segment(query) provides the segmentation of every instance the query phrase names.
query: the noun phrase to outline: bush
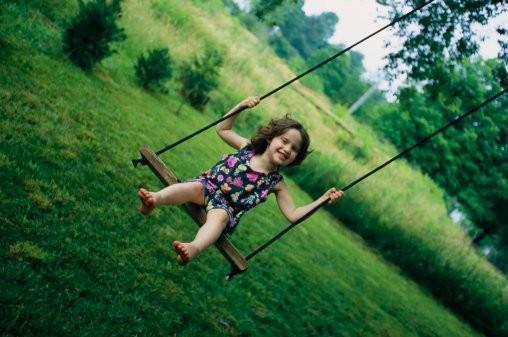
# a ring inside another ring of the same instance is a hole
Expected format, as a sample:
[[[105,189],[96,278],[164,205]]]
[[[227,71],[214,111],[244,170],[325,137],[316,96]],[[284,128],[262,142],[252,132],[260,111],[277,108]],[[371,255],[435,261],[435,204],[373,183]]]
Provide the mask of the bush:
[[[63,36],[64,50],[74,64],[85,70],[90,70],[99,62],[103,59],[111,55],[115,52],[110,46],[112,42],[119,42],[125,40],[126,36],[123,29],[118,27],[117,20],[121,15],[121,0],[97,0],[85,3],[81,0],[78,0],[79,6],[79,14],[73,18],[69,26],[65,31]]]
[[[218,85],[219,73],[220,67],[223,62],[223,58],[217,50],[208,49],[201,57],[197,57],[189,63],[185,64],[182,68],[180,79],[182,83],[181,93],[192,106],[198,109],[202,109],[206,104],[209,98],[208,94]]]
[[[153,49],[149,51],[147,56],[142,55],[139,57],[135,66],[135,71],[138,84],[145,89],[161,89],[163,85],[163,82],[171,78],[172,74],[172,70],[170,64],[169,48],[161,48],[159,49]]]

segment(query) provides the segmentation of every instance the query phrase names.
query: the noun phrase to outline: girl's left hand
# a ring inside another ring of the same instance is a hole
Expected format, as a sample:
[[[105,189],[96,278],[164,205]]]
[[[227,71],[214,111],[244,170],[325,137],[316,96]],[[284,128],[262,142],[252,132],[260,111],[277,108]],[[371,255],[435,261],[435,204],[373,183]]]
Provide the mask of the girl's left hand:
[[[341,190],[337,190],[334,186],[333,188],[330,188],[326,193],[325,191],[324,197],[330,199],[329,204],[337,202],[344,194],[345,193]]]
[[[260,97],[258,96],[250,96],[252,97],[248,97],[241,102],[240,101],[240,106],[244,108],[252,108],[259,104],[260,102]]]

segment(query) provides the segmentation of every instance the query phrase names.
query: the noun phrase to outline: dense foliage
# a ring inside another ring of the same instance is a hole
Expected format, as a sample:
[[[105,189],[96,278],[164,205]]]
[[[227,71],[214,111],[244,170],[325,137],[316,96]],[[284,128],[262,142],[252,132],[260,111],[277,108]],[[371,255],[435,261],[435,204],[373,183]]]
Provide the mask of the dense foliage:
[[[388,56],[389,63],[386,68],[393,77],[408,70],[409,77],[419,80],[432,78],[431,71],[435,64],[445,59],[451,65],[460,65],[461,61],[467,59],[478,52],[481,36],[478,35],[475,25],[486,25],[495,18],[507,15],[508,8],[503,0],[448,0],[444,1],[435,1],[425,7],[399,23],[394,30],[396,34],[402,42],[402,48]],[[422,4],[423,0],[377,0],[377,2],[390,8],[390,18],[392,19]],[[498,40],[501,47],[499,57],[504,60],[505,67],[508,61],[508,31],[505,21],[497,26]]]
[[[478,227],[469,229],[475,243],[480,242],[487,235],[494,234],[499,235],[499,241],[495,244],[501,249],[508,246],[508,214],[505,209],[508,204],[508,165],[506,161],[508,153],[508,117],[505,113],[508,109],[508,97],[501,97],[445,133],[437,136],[435,140],[411,153],[408,158],[421,168],[443,187],[456,202],[451,201],[450,209],[459,208]],[[367,119],[371,123],[400,149],[404,148],[416,142],[464,112],[479,104],[485,99],[502,90],[495,75],[498,65],[496,61],[482,62],[478,61],[473,63],[465,62],[458,70],[451,70],[442,64],[434,66],[431,73],[433,80],[420,90],[414,87],[405,88],[400,92],[398,104],[368,112]],[[499,267],[508,272],[508,259],[499,255],[496,262]]]
[[[121,0],[96,0],[84,3],[82,0],[78,0],[79,6],[79,12],[71,21],[63,36],[64,44],[64,50],[74,64],[85,70],[90,70],[100,61],[114,53],[111,43],[125,40],[126,36],[123,29],[119,27],[117,22],[121,15]]]
[[[335,103],[339,103],[348,106],[354,103],[368,88],[368,84],[360,79],[364,71],[363,64],[363,55],[356,52],[351,52],[346,55],[342,55],[338,58],[327,64],[326,67],[316,70],[316,76],[319,76],[323,84],[323,92]],[[315,51],[307,61],[307,66],[315,65],[333,55],[344,49],[344,46],[328,46]]]
[[[329,40],[335,32],[335,27],[339,19],[335,13],[325,12],[318,15],[306,15],[303,9],[304,1],[296,1],[292,2],[285,2],[272,11],[269,15],[265,13],[264,18],[265,22],[272,27],[268,34],[268,41],[276,53],[287,62],[299,74],[342,50],[344,46],[331,44]],[[362,61],[364,57],[359,53],[352,51],[334,60],[317,71],[302,78],[302,82],[313,89],[321,92],[328,96],[333,102],[345,105],[350,105],[367,90],[369,85],[360,78],[364,70]]]
[[[298,6],[288,6],[284,7],[285,10],[281,12],[278,26],[284,36],[298,51],[305,60],[311,56],[313,52],[321,48],[328,46],[328,41],[335,32],[335,27],[339,20],[336,14],[331,12],[325,12],[319,15],[307,16],[302,8],[303,2]]]
[[[152,88],[155,89],[162,89],[164,81],[165,81],[171,78],[172,74],[171,62],[168,48],[161,48],[157,49],[153,49],[149,51],[147,56],[143,55],[140,55],[135,66],[135,71],[138,82],[140,86],[146,89]]]
[[[416,12],[395,26],[395,32],[402,42],[400,49],[388,56],[387,74],[392,79],[400,75],[409,77],[410,87],[400,90],[396,103],[389,103],[375,95],[355,113],[363,120],[371,124],[402,150],[406,145],[439,127],[459,111],[471,107],[470,103],[479,102],[497,89],[508,86],[508,43],[506,39],[507,28],[504,22],[497,20],[497,37],[501,48],[496,62],[491,62],[488,66],[479,64],[477,55],[481,38],[474,28],[477,24],[486,25],[506,14],[507,8],[502,1],[436,1]],[[477,121],[457,127],[465,134],[448,131],[449,137],[440,136],[435,142],[411,157],[414,164],[418,165],[449,192],[447,198],[450,212],[460,210],[466,217],[461,222],[471,236],[472,242],[486,250],[489,259],[504,271],[508,270],[508,253],[506,242],[506,217],[501,211],[501,205],[506,204],[505,192],[508,177],[505,166],[506,146],[500,145],[506,143],[505,132],[500,123],[507,123],[498,115],[486,122]],[[390,20],[423,3],[419,1],[377,0],[381,5],[389,6]],[[460,160],[464,145],[475,154],[466,154],[466,162]],[[470,63],[478,62],[479,70]],[[500,109],[495,104],[490,109]],[[434,150],[440,154],[431,154]],[[436,161],[440,155],[444,157]]]
[[[285,4],[293,4],[302,1],[300,0],[250,0],[250,8],[251,6],[250,12],[255,16],[260,19],[265,19],[272,16],[273,12],[277,10],[281,6]]]
[[[223,58],[219,51],[208,47],[203,54],[196,56],[190,61],[184,64],[181,70],[180,76],[180,80],[182,84],[181,93],[192,106],[198,109],[202,109],[205,106],[209,99],[209,94],[218,84],[220,68],[223,62]]]

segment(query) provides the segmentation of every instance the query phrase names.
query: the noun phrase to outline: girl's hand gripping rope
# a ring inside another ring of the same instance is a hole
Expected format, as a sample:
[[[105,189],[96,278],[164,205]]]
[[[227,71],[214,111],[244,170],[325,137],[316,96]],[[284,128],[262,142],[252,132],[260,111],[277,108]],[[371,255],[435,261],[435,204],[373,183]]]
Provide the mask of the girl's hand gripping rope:
[[[341,190],[337,190],[335,187],[333,187],[323,194],[322,198],[326,199],[330,199],[328,203],[329,204],[337,202],[344,194],[345,193]]]
[[[259,104],[260,102],[260,97],[258,96],[252,96],[245,99],[241,102],[239,104],[242,108],[246,109],[247,108],[252,108]]]

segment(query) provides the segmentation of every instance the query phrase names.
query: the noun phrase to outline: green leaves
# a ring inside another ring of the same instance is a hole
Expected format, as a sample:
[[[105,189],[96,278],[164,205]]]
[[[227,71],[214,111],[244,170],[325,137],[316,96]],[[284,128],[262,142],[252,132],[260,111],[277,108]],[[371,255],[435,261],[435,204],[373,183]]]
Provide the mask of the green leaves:
[[[182,85],[181,93],[192,106],[198,109],[202,109],[205,106],[209,99],[208,94],[218,85],[219,73],[223,60],[222,56],[218,50],[212,49],[206,49],[203,55],[195,57],[195,58],[182,66],[180,78]]]
[[[508,121],[505,113],[508,107],[508,100],[506,94],[439,136],[426,145],[412,152],[409,158],[411,162],[419,166],[436,181],[453,197],[457,199],[463,212],[481,229],[489,229],[492,233],[496,232],[508,242],[508,231],[501,225],[506,223],[505,209],[500,204],[508,204],[508,191],[507,187],[508,167],[505,162],[507,154]],[[465,62],[456,70],[449,69],[443,63],[435,65],[432,72],[433,80],[419,89],[412,87],[401,90],[399,97],[399,106],[382,111],[376,118],[371,117],[370,122],[400,149],[407,147],[478,104],[488,97],[500,91],[495,74],[501,63],[497,60],[487,62]]]
[[[399,23],[396,27],[395,34],[403,41],[402,46],[399,50],[389,55],[389,63],[386,69],[391,77],[395,78],[402,72],[406,73],[406,67],[409,67],[409,77],[417,80],[432,79],[432,69],[437,62],[444,60],[450,66],[459,66],[460,62],[476,54],[479,49],[480,38],[474,28],[476,24],[485,25],[492,19],[506,14],[507,8],[502,1],[449,0],[445,1],[436,1]],[[390,7],[389,17],[393,19],[412,8],[416,7],[423,2],[419,0],[406,1],[396,0],[377,0],[379,4]],[[500,25],[497,30],[499,43],[502,49],[499,56],[504,62],[508,62],[508,54],[506,30]]]
[[[315,75],[319,77],[323,82],[324,92],[333,102],[338,103],[338,102],[350,105],[364,93],[368,89],[368,85],[360,79],[364,70],[362,62],[363,56],[359,53],[355,52],[351,52],[343,55],[329,63],[323,68],[316,70]],[[342,50],[342,46],[329,46],[315,51],[307,61],[307,67],[313,66],[335,54]]]
[[[84,70],[89,71],[98,63],[103,59],[111,55],[115,52],[111,47],[111,43],[125,40],[126,36],[123,29],[116,24],[121,15],[121,0],[112,0],[108,3],[107,0],[97,0],[85,3],[81,0],[79,0],[79,14],[73,18],[69,26],[65,31],[63,36],[64,44],[64,52],[68,55],[72,62]]]
[[[146,57],[142,54],[138,59],[137,63],[135,66],[135,71],[138,83],[142,87],[146,89],[153,88],[153,89],[162,88],[164,81],[170,79],[172,75],[172,69],[170,63],[169,51],[168,48],[160,48],[158,49],[151,49]]]

